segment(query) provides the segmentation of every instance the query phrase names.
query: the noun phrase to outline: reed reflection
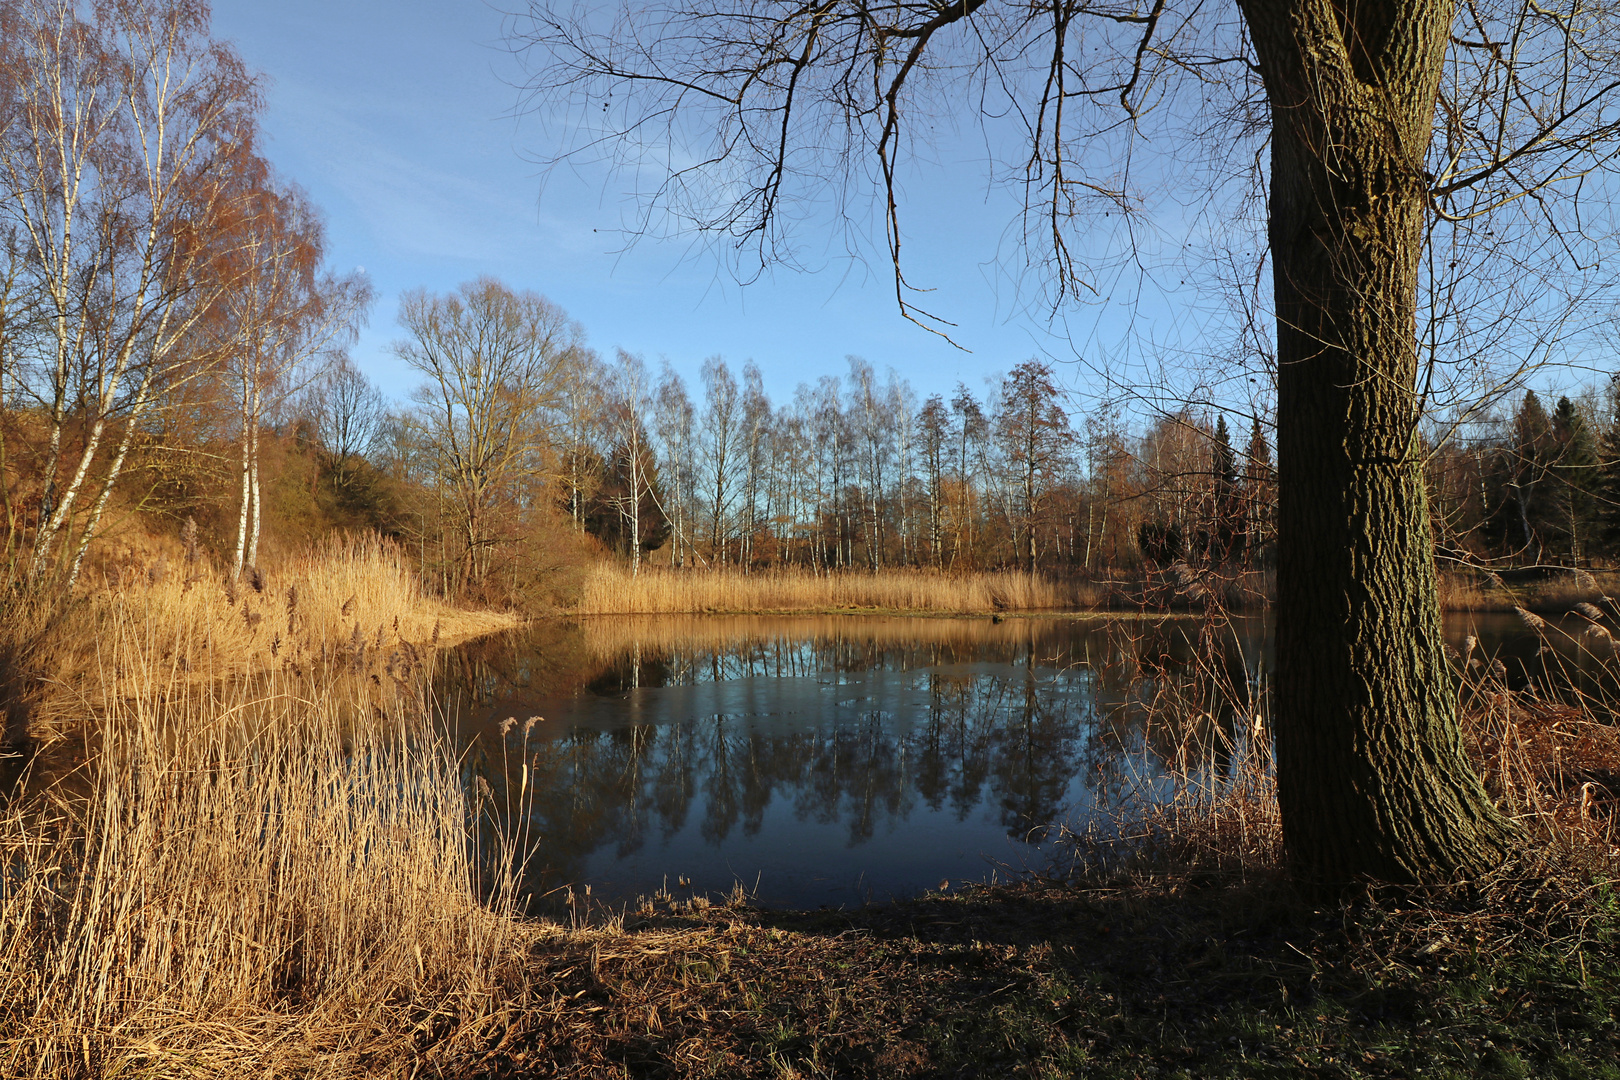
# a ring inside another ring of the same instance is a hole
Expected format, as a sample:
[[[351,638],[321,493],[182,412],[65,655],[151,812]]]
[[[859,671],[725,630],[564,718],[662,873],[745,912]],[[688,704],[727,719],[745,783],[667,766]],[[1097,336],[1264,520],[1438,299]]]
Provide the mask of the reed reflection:
[[[901,893],[988,873],[991,863],[1037,861],[1051,825],[1082,823],[1131,794],[1153,794],[1171,768],[1224,772],[1241,751],[1263,672],[1259,626],[1211,626],[1184,620],[764,618],[623,619],[549,623],[529,633],[473,643],[455,654],[439,693],[458,712],[471,783],[481,775],[503,809],[521,788],[528,827],[540,839],[529,863],[530,885],[540,893],[563,883],[591,883],[599,896],[629,899],[686,875],[699,890],[722,891],[739,878],[772,902],[808,905]],[[520,721],[503,737],[499,725],[509,715]],[[528,716],[545,716],[524,733]]]

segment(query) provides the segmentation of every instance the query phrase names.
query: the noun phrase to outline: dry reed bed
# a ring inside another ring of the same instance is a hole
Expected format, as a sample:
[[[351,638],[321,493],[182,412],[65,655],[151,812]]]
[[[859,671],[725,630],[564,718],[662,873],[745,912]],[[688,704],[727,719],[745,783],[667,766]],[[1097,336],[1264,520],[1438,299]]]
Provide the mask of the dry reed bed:
[[[1189,657],[1184,667],[1136,666],[1133,677],[1140,690],[1123,696],[1129,709],[1141,711],[1143,758],[1138,793],[1121,801],[1110,816],[1094,817],[1085,830],[1060,832],[1057,865],[1064,878],[1077,881],[1124,876],[1141,885],[1161,877],[1210,872],[1246,877],[1252,874],[1276,875],[1283,864],[1283,839],[1270,746],[1269,698],[1249,687],[1246,664],[1233,674],[1233,649],[1242,650],[1239,630],[1228,615],[1216,609],[1188,625]],[[1134,633],[1123,627],[1111,627],[1111,632]]]
[[[332,540],[271,571],[251,571],[238,581],[212,570],[195,552],[173,565],[163,558],[143,572],[106,581],[35,628],[26,663],[42,681],[29,735],[45,742],[72,728],[94,709],[105,709],[113,698],[138,696],[155,678],[195,680],[237,676],[278,667],[328,667],[367,652],[380,655],[406,644],[428,646],[513,627],[521,620],[509,614],[459,609],[424,595],[395,546],[385,541],[345,538]],[[142,627],[143,648],[112,656],[106,648],[115,628]]]
[[[1620,857],[1617,813],[1620,809],[1620,729],[1613,723],[1620,711],[1611,683],[1591,676],[1620,674],[1615,638],[1617,613],[1580,600],[1572,605],[1574,633],[1521,608],[1516,610],[1526,630],[1541,639],[1540,655],[1563,690],[1549,697],[1532,686],[1517,692],[1507,689],[1505,667],[1496,659],[1478,655],[1477,641],[1470,636],[1464,646],[1462,696],[1465,742],[1492,795],[1533,826],[1533,832],[1564,847],[1574,846],[1602,858]]]
[[[173,569],[157,563],[144,574],[90,597],[90,610],[104,619],[116,610],[119,617],[188,629],[217,662],[253,664],[261,660],[272,641],[334,643],[351,638],[357,626],[367,639],[380,637],[390,644],[464,638],[517,625],[517,618],[496,612],[464,610],[425,595],[394,544],[373,539],[335,538],[268,572],[251,571],[238,582],[189,561]]]
[[[1534,843],[1548,848],[1560,858],[1620,872],[1620,730],[1576,704],[1544,701],[1535,695],[1511,691],[1493,677],[1468,688],[1460,719],[1465,745],[1488,790],[1503,810],[1520,823]],[[1188,784],[1169,802],[1146,809],[1139,834],[1156,844],[1173,844],[1175,862],[1209,868],[1248,870],[1282,866],[1282,837],[1273,776],[1250,767],[1219,788]],[[1264,759],[1258,754],[1245,763],[1257,767]]]
[[[78,795],[50,792],[0,818],[0,1076],[233,1075],[312,1071],[335,1075],[400,1060],[425,1042],[452,1053],[459,1039],[477,1041],[494,1001],[504,999],[530,945],[545,931],[512,918],[513,851],[498,838],[469,845],[484,816],[466,797],[455,753],[423,720],[424,703],[401,691],[385,713],[373,701],[375,663],[345,679],[277,667],[260,679],[184,679],[164,653],[171,648],[170,627],[131,612],[105,626],[103,673],[129,691],[96,715],[97,745]],[[490,865],[474,865],[474,849],[495,853]],[[357,713],[373,720],[362,734],[349,722]]]
[[[1466,714],[1465,741],[1492,795],[1522,819],[1536,824],[1536,831],[1569,844],[1574,837],[1618,857],[1616,811],[1620,794],[1620,729],[1596,720],[1577,706],[1545,701],[1495,688],[1481,691]]]
[[[1449,570],[1441,572],[1437,581],[1441,610],[1509,613],[1520,607],[1546,612],[1565,612],[1582,602],[1601,603],[1607,597],[1620,594],[1620,572],[1592,572],[1582,569],[1547,568],[1546,575],[1540,579],[1508,581],[1514,572],[1504,570],[1501,574],[1488,570]]]
[[[1620,873],[1620,729],[1613,721],[1620,708],[1592,672],[1617,673],[1620,614],[1577,601],[1573,611],[1584,620],[1584,630],[1572,634],[1521,608],[1519,614],[1527,630],[1540,636],[1562,690],[1554,700],[1538,689],[1510,690],[1503,665],[1478,655],[1472,637],[1461,660],[1459,713],[1465,748],[1500,808],[1520,823],[1541,857],[1607,874]],[[1157,755],[1167,769],[1170,791],[1126,801],[1115,820],[1066,837],[1069,875],[1126,873],[1151,877],[1161,872],[1279,873],[1284,865],[1283,835],[1270,756],[1266,697],[1254,703],[1224,681],[1215,646],[1227,631],[1219,618],[1208,619],[1186,675],[1153,680],[1145,708],[1149,726],[1172,735]],[[1220,713],[1239,718],[1230,731],[1200,720]],[[1549,646],[1554,635],[1578,653],[1572,661]]]
[[[1110,598],[1109,585],[1078,581],[1056,581],[1024,572],[1008,571],[955,575],[909,570],[820,574],[794,569],[747,574],[725,570],[673,570],[645,567],[635,576],[615,564],[595,567],[584,581],[578,614],[638,614],[722,612],[813,612],[847,610],[874,610],[956,613],[1059,610],[1103,606]]]

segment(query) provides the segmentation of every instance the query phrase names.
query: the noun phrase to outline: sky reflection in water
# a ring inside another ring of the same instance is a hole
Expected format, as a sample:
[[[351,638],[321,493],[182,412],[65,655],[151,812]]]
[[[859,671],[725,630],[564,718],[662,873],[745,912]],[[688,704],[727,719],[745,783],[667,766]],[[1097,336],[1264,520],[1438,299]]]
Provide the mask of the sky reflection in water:
[[[691,891],[719,894],[739,880],[764,903],[803,907],[851,905],[1046,864],[1054,825],[1080,826],[1132,795],[1162,794],[1165,764],[1181,757],[1204,771],[1226,769],[1243,736],[1264,668],[1256,622],[1216,630],[1191,620],[1138,621],[1064,618],[947,620],[853,617],[597,619],[543,624],[529,632],[466,646],[455,654],[440,691],[458,715],[470,772],[487,777],[499,806],[518,796],[527,764],[527,826],[536,837],[529,884],[537,891],[589,883],[594,899],[629,901],[686,878]],[[1147,703],[1171,698],[1184,722],[1174,726]],[[510,715],[519,722],[503,740],[499,723]]]

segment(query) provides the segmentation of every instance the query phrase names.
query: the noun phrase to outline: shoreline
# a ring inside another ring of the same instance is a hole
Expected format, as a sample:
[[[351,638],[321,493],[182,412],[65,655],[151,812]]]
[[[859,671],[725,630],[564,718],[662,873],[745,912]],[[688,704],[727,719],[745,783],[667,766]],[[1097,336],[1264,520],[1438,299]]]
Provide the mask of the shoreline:
[[[678,902],[595,926],[541,926],[522,977],[531,1005],[510,1013],[486,1046],[466,1048],[467,1074],[519,1076],[532,1070],[612,1074],[634,1062],[637,1075],[922,1077],[952,1075],[1253,1077],[1310,1074],[1371,1078],[1398,1075],[1611,1075],[1620,969],[1613,949],[1588,947],[1577,964],[1561,926],[1525,926],[1512,902],[1493,896],[1471,912],[1450,907],[1444,894],[1414,902],[1357,900],[1322,906],[1301,897],[1273,866],[1234,872],[1162,871],[1135,878],[1061,884],[1036,879],[943,892],[847,910],[766,910],[738,902]]]
[[[736,572],[647,570],[640,579],[609,563],[598,568],[598,583],[580,601],[554,613],[574,617],[677,615],[825,616],[846,614],[952,618],[1077,617],[1198,617],[1213,611],[1240,616],[1259,615],[1273,607],[1276,586],[1269,570],[1203,577],[1169,572],[1131,579],[1048,578],[1023,572],[977,571],[954,575],[915,569],[812,574],[801,571]],[[1485,582],[1475,571],[1440,571],[1437,599],[1442,613],[1512,613],[1519,608],[1544,615],[1571,613],[1580,604],[1603,604],[1620,595],[1620,571],[1592,571],[1555,567],[1504,571]],[[926,590],[929,598],[923,603],[862,602],[854,598],[831,601],[755,602],[775,594],[832,591],[877,595]],[[1047,603],[1021,603],[1006,593],[1046,593]],[[1503,584],[1503,577],[1524,578],[1523,585]],[[604,595],[606,583],[614,587],[610,598]],[[1067,602],[1050,602],[1062,592]]]

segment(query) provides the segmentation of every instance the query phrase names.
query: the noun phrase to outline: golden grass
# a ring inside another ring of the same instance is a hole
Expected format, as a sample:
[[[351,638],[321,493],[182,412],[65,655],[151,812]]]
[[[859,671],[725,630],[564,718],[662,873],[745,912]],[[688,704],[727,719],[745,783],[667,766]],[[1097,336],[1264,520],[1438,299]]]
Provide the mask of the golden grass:
[[[150,653],[139,654],[144,666],[165,665],[171,678],[197,680],[238,676],[282,666],[331,665],[340,654],[348,659],[367,651],[381,656],[403,644],[434,645],[516,626],[521,620],[510,614],[460,609],[423,594],[395,546],[383,540],[344,538],[330,540],[270,571],[249,573],[237,582],[196,560],[160,558],[143,571],[125,571],[117,579],[104,579],[67,604],[24,627],[25,612],[9,634],[32,639],[3,643],[27,655],[23,662],[40,682],[30,735],[49,741],[116,698],[141,695],[150,683],[128,681],[136,669],[128,660],[113,661],[105,650],[116,626],[151,626]]]
[[[1216,618],[1208,622],[1192,662],[1179,672],[1162,672],[1143,687],[1143,706],[1149,728],[1145,744],[1154,759],[1141,770],[1150,781],[1161,776],[1170,788],[1145,784],[1140,797],[1126,798],[1111,819],[1062,839],[1074,875],[1125,873],[1140,880],[1168,873],[1282,874],[1286,861],[1270,744],[1269,697],[1237,701],[1210,661],[1210,646],[1226,631]],[[1620,713],[1620,699],[1609,695],[1594,671],[1616,672],[1620,614],[1580,602],[1585,629],[1572,634],[1520,607],[1523,625],[1550,645],[1555,635],[1579,651],[1579,660],[1565,661],[1550,647],[1542,651],[1556,671],[1557,686],[1509,690],[1503,665],[1478,656],[1469,640],[1459,692],[1459,720],[1467,754],[1500,811],[1518,823],[1532,842],[1524,855],[1557,871],[1604,878],[1620,870],[1620,731],[1611,720]],[[1206,722],[1213,713],[1237,718],[1228,729]]]
[[[340,670],[276,666],[253,678],[188,678],[173,661],[178,629],[153,605],[135,604],[105,618],[97,676],[121,691],[88,695],[107,703],[92,715],[94,752],[80,775],[0,818],[0,1076],[344,1074],[362,1060],[388,1062],[425,1040],[442,1046],[479,1027],[538,931],[513,919],[513,849],[496,841],[492,866],[476,866],[468,829],[478,829],[482,808],[469,804],[454,750],[434,732],[408,671],[378,655]],[[377,706],[381,670],[394,675],[389,708]],[[231,675],[235,661],[224,660],[210,675]]]
[[[1582,602],[1596,602],[1620,592],[1620,573],[1605,571],[1595,573],[1584,570],[1550,568],[1544,578],[1507,581],[1505,577],[1514,577],[1514,571],[1504,571],[1500,574],[1486,570],[1461,569],[1441,570],[1438,579],[1440,608],[1445,611],[1509,612],[1519,607],[1548,611],[1565,611]]]
[[[1584,571],[1574,571],[1569,573],[1559,573],[1543,583],[1518,590],[1523,597],[1522,604],[1547,610],[1565,610],[1581,602],[1596,602],[1620,590],[1620,574],[1609,572],[1595,574]]]
[[[380,626],[388,640],[421,644],[441,638],[452,640],[512,627],[519,620],[508,614],[460,609],[425,594],[405,566],[399,549],[386,539],[335,537],[268,571],[232,583],[227,576],[187,565],[162,562],[90,595],[90,605],[104,614],[116,610],[133,618],[186,625],[200,631],[217,657],[252,664],[276,636],[334,643],[350,636],[357,624],[369,636]]]
[[[938,613],[1074,610],[1104,606],[1112,596],[1108,585],[1081,581],[1058,581],[1016,570],[955,575],[915,570],[818,574],[797,569],[745,574],[723,570],[673,570],[645,567],[635,576],[615,564],[602,564],[587,576],[577,610],[578,614],[634,614],[728,612],[820,612],[850,610],[875,610]]]
[[[1494,611],[1510,606],[1508,598],[1500,592],[1481,585],[1472,574],[1463,574],[1442,572],[1438,579],[1439,606],[1442,611]]]

